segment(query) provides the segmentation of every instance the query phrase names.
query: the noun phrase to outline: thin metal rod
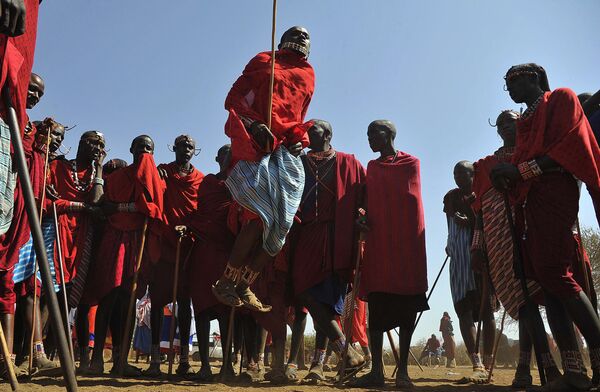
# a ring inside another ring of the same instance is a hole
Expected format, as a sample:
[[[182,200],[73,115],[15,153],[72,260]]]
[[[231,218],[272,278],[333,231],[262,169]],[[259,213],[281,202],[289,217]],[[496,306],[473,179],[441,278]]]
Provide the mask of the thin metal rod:
[[[11,142],[14,153],[13,158],[16,164],[19,181],[22,191],[31,231],[34,247],[38,260],[42,281],[42,286],[47,297],[51,325],[56,337],[60,362],[66,384],[67,391],[72,392],[77,391],[77,385],[74,368],[70,358],[66,336],[62,324],[62,318],[53,284],[37,210],[29,173],[25,157],[17,115],[12,103],[9,89],[6,84],[2,92],[4,102],[8,112],[8,124],[11,134]]]
[[[59,270],[61,282],[61,290],[62,292],[65,318],[64,321],[67,340],[73,363],[75,362],[74,355],[74,351],[72,343],[70,326],[69,325],[69,309],[64,274],[63,259],[61,239],[60,235],[57,210],[55,202],[52,203],[53,208],[54,222],[56,234],[56,248],[58,253],[59,265]]]
[[[148,222],[148,218],[145,217],[142,231],[142,235],[136,263],[136,268],[134,273],[130,296],[127,312],[126,325],[125,323],[123,334],[118,367],[119,374],[123,375],[129,351],[130,343],[130,336],[132,328],[134,307],[135,305],[137,284],[144,251]]]
[[[434,282],[431,289],[428,294],[427,299],[428,302],[434,290],[446,265],[449,258],[449,256],[447,255]],[[415,330],[422,316],[423,312],[424,311],[421,311],[415,323]]]

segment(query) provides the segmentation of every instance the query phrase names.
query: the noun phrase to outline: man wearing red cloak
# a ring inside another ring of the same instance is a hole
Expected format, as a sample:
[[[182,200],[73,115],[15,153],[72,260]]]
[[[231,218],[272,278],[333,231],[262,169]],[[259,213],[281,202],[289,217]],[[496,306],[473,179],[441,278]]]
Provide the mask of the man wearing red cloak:
[[[98,253],[90,275],[94,277],[90,288],[90,296],[99,304],[95,324],[95,344],[89,370],[90,374],[102,374],[104,370],[103,350],[109,317],[114,308],[119,313],[121,326],[117,330],[124,331],[124,324],[127,318],[127,311],[132,281],[140,248],[144,223],[148,222],[144,253],[144,259],[150,262],[156,262],[160,256],[160,237],[163,218],[163,196],[165,192],[165,182],[160,177],[153,158],[154,143],[148,135],[140,135],[133,140],[130,150],[134,159],[134,163],[122,169],[118,169],[105,178],[104,196],[101,206],[108,220],[103,231]],[[116,371],[119,362],[121,339],[131,340],[131,336],[113,336],[113,371]],[[140,370],[129,365],[125,369],[125,375],[134,376],[142,375]]]
[[[153,377],[160,377],[160,347],[163,307],[172,302],[173,289],[175,272],[177,237],[176,230],[186,216],[197,209],[199,201],[198,197],[199,187],[204,177],[203,173],[196,169],[190,162],[196,151],[196,143],[189,135],[180,135],[175,140],[173,147],[176,160],[168,164],[162,164],[158,166],[158,171],[166,183],[166,190],[164,200],[164,214],[168,225],[164,229],[164,233],[161,237],[161,257],[157,264],[149,268],[149,289],[151,304],[151,329],[152,333],[151,364],[144,374]],[[185,342],[189,341],[189,337],[191,321],[191,308],[186,264],[192,245],[191,240],[187,237],[182,239],[180,251],[180,266],[177,299],[177,317],[180,341]],[[192,372],[188,357],[189,345],[184,343],[180,347],[180,359],[176,374],[183,376]]]
[[[262,304],[249,288],[256,279],[265,265],[273,260],[283,246],[299,204],[304,180],[299,154],[308,143],[306,132],[310,124],[305,124],[304,120],[314,89],[314,71],[307,61],[310,45],[309,35],[305,28],[296,26],[289,29],[283,34],[275,59],[274,85],[271,108],[269,108],[270,96],[271,54],[267,52],[260,53],[250,61],[230,91],[225,102],[229,115],[224,132],[231,138],[232,156],[231,171],[226,182],[234,200],[244,209],[244,223],[238,235],[225,271],[212,290],[220,301],[229,306],[244,306],[255,311],[267,312],[271,308]]]
[[[523,240],[518,244],[527,275],[538,281],[544,292],[547,315],[561,351],[564,375],[546,384],[542,390],[566,390],[573,391],[589,389],[590,383],[571,323],[563,322],[571,318],[585,338],[590,352],[591,366],[594,371],[593,384],[600,385],[600,321],[588,297],[573,276],[573,264],[577,257],[576,243],[573,239],[572,228],[576,222],[579,205],[579,191],[576,178],[585,183],[592,197],[597,217],[600,217],[600,150],[577,97],[572,90],[562,87],[551,92],[544,67],[531,63],[512,66],[505,76],[507,89],[514,102],[527,104],[527,108],[517,123],[517,135],[515,152],[510,163],[500,163],[490,172],[495,189],[505,192],[507,188],[512,188],[511,195],[516,217],[515,237]]]
[[[357,386],[380,386],[384,384],[382,358],[383,332],[400,326],[399,368],[396,377],[396,387],[404,388],[413,386],[407,371],[407,358],[417,313],[429,309],[425,294],[427,290],[427,271],[425,245],[425,222],[421,196],[420,163],[416,157],[395,149],[394,144],[396,129],[393,123],[387,120],[375,120],[368,126],[368,138],[371,149],[381,155],[378,159],[370,161],[367,168],[366,192],[367,204],[366,219],[359,219],[358,224],[367,234],[360,286],[360,296],[368,301],[370,337],[372,354],[372,371],[355,381]]]

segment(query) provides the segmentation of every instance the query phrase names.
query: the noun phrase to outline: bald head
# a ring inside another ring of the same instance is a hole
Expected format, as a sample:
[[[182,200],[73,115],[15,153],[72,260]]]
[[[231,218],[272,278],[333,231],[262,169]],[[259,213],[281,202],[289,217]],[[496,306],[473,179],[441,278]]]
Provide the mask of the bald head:
[[[130,149],[134,159],[134,162],[137,162],[143,153],[153,154],[154,150],[154,143],[151,137],[147,135],[140,135],[133,139]]]
[[[43,79],[38,75],[34,73],[31,73],[30,80],[28,88],[26,104],[27,109],[31,109],[36,106],[39,101],[44,94],[45,89],[45,85]]]
[[[463,192],[467,193],[471,192],[472,185],[474,172],[474,168],[473,163],[469,161],[464,160],[458,162],[455,166],[453,171],[455,183]]]

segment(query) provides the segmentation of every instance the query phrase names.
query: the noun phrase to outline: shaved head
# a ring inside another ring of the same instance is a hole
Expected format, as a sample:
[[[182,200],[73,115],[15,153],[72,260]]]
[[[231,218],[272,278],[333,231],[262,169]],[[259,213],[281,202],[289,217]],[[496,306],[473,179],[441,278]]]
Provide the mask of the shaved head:
[[[390,121],[389,120],[381,119],[382,120],[377,120],[373,121],[370,123],[369,128],[373,128],[384,131],[385,132],[390,136],[392,140],[395,140],[396,134],[397,133],[395,125]]]

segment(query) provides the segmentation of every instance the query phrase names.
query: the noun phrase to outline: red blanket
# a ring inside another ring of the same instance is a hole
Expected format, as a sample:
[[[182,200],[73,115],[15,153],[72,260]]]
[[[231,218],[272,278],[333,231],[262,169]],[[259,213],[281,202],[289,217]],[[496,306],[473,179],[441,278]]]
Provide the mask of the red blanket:
[[[48,183],[53,185],[60,198],[55,201],[58,215],[59,236],[61,243],[61,247],[64,265],[65,282],[69,282],[75,277],[80,260],[80,252],[83,248],[85,243],[87,233],[91,228],[92,223],[89,215],[81,211],[77,212],[67,211],[71,202],[88,202],[91,187],[85,191],[81,191],[76,188],[72,175],[72,166],[70,161],[62,160],[56,160],[50,163]],[[81,183],[89,183],[91,179],[92,170],[91,166],[86,168],[78,168],[77,176]],[[58,264],[59,260],[55,257],[55,263],[56,271],[58,271]],[[60,282],[60,275],[57,273],[57,282]],[[49,213],[53,213],[49,208]]]
[[[34,57],[35,47],[37,32],[37,25],[39,4],[39,0],[24,0],[26,8],[26,30],[24,34],[18,37],[10,38],[5,35],[0,34],[0,61],[1,67],[0,82],[0,86],[4,86],[6,81],[11,88],[12,102],[16,110],[21,131],[22,133],[27,122],[26,107],[26,101],[28,88]],[[0,117],[6,119],[6,109],[2,100],[0,100]]]
[[[369,162],[367,170],[367,215],[370,228],[366,241],[362,272],[360,295],[365,299],[370,292],[381,292],[405,295],[423,294],[427,289],[427,276],[424,215],[421,196],[420,166],[419,159],[399,151],[396,156],[385,162],[374,160]]]
[[[546,92],[534,113],[529,118],[517,121],[517,132],[516,149],[512,162],[516,164],[546,155],[551,158],[567,171],[585,183],[593,199],[597,218],[600,223],[600,150],[587,119],[582,109],[576,94],[572,90],[565,88],[560,88],[550,92]],[[527,195],[532,182],[521,182],[515,191],[516,202],[522,202]]]
[[[220,276],[225,268],[234,239],[233,233],[228,229],[227,220],[231,202],[231,198],[223,180],[220,180],[215,174],[210,174],[205,177],[198,189],[198,209],[184,218],[184,222],[198,239],[195,243],[193,253],[189,263],[189,284],[195,311],[201,311],[219,303],[212,293],[211,286]]]
[[[313,69],[306,60],[294,52],[286,49],[276,52],[274,93],[273,98],[272,125],[271,130],[275,138],[274,150],[280,143],[287,146],[302,141],[304,146],[308,146],[308,138],[306,134],[311,123],[302,124],[314,91],[315,78]],[[262,52],[255,56],[247,65],[242,74],[233,85],[225,101],[225,109],[229,111],[229,117],[225,126],[225,134],[231,138],[232,152],[232,167],[238,160],[258,161],[264,154],[257,148],[245,128],[238,116],[242,116],[268,124],[268,109],[271,66],[271,52]]]

